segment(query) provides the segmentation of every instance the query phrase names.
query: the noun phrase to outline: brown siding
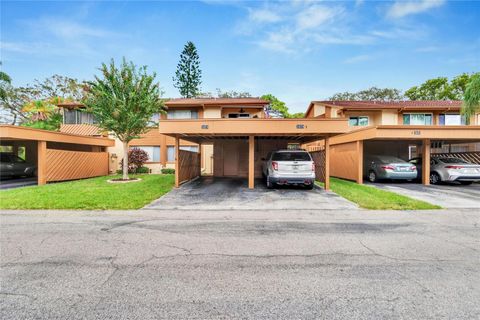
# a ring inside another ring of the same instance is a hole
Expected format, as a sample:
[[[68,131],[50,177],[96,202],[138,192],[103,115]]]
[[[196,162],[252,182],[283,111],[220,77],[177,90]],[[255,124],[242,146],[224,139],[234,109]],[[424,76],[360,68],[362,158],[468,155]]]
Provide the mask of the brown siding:
[[[178,170],[179,180],[179,184],[193,179],[200,176],[200,154],[196,152],[187,151],[183,150],[179,150],[178,154],[179,158],[179,166]]]
[[[85,152],[47,149],[46,154],[46,159],[45,163],[46,169],[46,182],[57,181],[61,181],[78,179],[91,177],[108,175],[108,171],[109,161],[107,152]]]
[[[335,145],[331,145],[330,164],[330,172],[331,176],[337,177],[349,180],[357,181],[361,180],[362,176],[363,158],[363,147],[360,141],[355,141],[353,142]]]

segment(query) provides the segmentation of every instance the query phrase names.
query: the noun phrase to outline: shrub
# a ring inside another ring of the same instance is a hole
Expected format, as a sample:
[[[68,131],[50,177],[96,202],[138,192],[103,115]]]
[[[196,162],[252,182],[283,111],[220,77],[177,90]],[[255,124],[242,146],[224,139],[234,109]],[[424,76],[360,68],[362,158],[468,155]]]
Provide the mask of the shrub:
[[[161,173],[164,174],[173,174],[175,173],[175,169],[167,168],[163,168],[162,170],[161,168]]]
[[[150,171],[151,170],[147,167],[140,167],[136,169],[136,173],[139,174],[149,173]]]
[[[131,173],[136,173],[138,168],[141,168],[149,159],[149,157],[147,153],[143,150],[139,148],[133,148],[128,151],[128,172]],[[123,158],[121,162],[121,167],[123,167]]]

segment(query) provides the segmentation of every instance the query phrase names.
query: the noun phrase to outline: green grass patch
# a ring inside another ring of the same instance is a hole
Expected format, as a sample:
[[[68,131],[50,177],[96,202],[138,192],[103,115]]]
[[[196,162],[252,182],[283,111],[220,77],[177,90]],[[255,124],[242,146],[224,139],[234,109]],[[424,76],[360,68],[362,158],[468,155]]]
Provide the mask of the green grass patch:
[[[174,175],[164,175],[146,174],[144,175],[131,175],[131,177],[137,177],[142,179],[142,181],[126,183],[108,183],[107,180],[122,177],[119,175],[93,178],[67,182],[55,183],[39,186],[32,186],[0,191],[0,209],[93,209],[97,210],[108,209],[137,209],[142,207],[161,196],[170,191],[174,184]]]
[[[331,190],[341,196],[357,204],[363,208],[377,210],[411,210],[434,209],[440,209],[441,207],[392,192],[383,190],[370,186],[358,184],[353,182],[335,178],[331,178],[330,185]],[[323,183],[316,182],[318,183],[316,184],[323,185]]]

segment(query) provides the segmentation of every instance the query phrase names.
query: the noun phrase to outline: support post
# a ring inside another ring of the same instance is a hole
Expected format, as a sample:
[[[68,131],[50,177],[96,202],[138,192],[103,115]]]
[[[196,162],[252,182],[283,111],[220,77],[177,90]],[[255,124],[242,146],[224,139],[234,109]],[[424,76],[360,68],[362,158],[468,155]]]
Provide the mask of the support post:
[[[359,140],[358,142],[357,140],[357,153],[358,157],[357,166],[357,177],[356,182],[359,184],[363,184],[363,140]]]
[[[37,144],[37,181],[38,185],[45,185],[47,181],[46,178],[46,160],[47,152],[46,141],[38,141]]]
[[[431,148],[431,143],[430,139],[425,139],[423,140],[422,149],[422,181],[423,185],[430,185],[430,167],[431,153],[430,146]]]
[[[166,140],[166,135],[161,135],[160,144],[160,160],[162,167],[165,167],[167,162],[167,148],[168,148]]]
[[[198,145],[198,157],[199,173],[199,178],[202,174],[202,166],[203,160],[202,145],[200,142]]]
[[[325,175],[324,188],[325,190],[329,190],[330,188],[330,150],[329,137],[326,137],[325,140]]]
[[[175,187],[178,188],[180,184],[179,178],[180,164],[179,153],[180,155],[179,148],[179,137],[177,136],[175,136]]]
[[[249,189],[254,189],[254,174],[255,176],[254,159],[255,141],[253,135],[249,136],[249,160],[248,181],[248,185]]]

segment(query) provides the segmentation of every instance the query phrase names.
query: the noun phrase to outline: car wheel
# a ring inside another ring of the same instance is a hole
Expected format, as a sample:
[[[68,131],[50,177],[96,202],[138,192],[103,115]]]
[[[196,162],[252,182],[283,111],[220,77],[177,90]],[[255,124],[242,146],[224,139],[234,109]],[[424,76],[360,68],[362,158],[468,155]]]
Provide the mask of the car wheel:
[[[433,171],[430,175],[430,183],[433,184],[437,184],[441,182],[441,178],[438,173],[434,172]]]
[[[378,180],[378,179],[375,172],[373,170],[369,172],[368,176],[368,180],[371,182],[377,182]]]
[[[470,185],[474,182],[470,181],[461,181],[459,182],[463,185]]]
[[[273,188],[273,184],[270,180],[269,176],[267,176],[266,179],[266,185],[268,189],[272,189]]]
[[[314,183],[310,183],[312,184],[305,185],[306,189],[311,190],[314,188]]]

